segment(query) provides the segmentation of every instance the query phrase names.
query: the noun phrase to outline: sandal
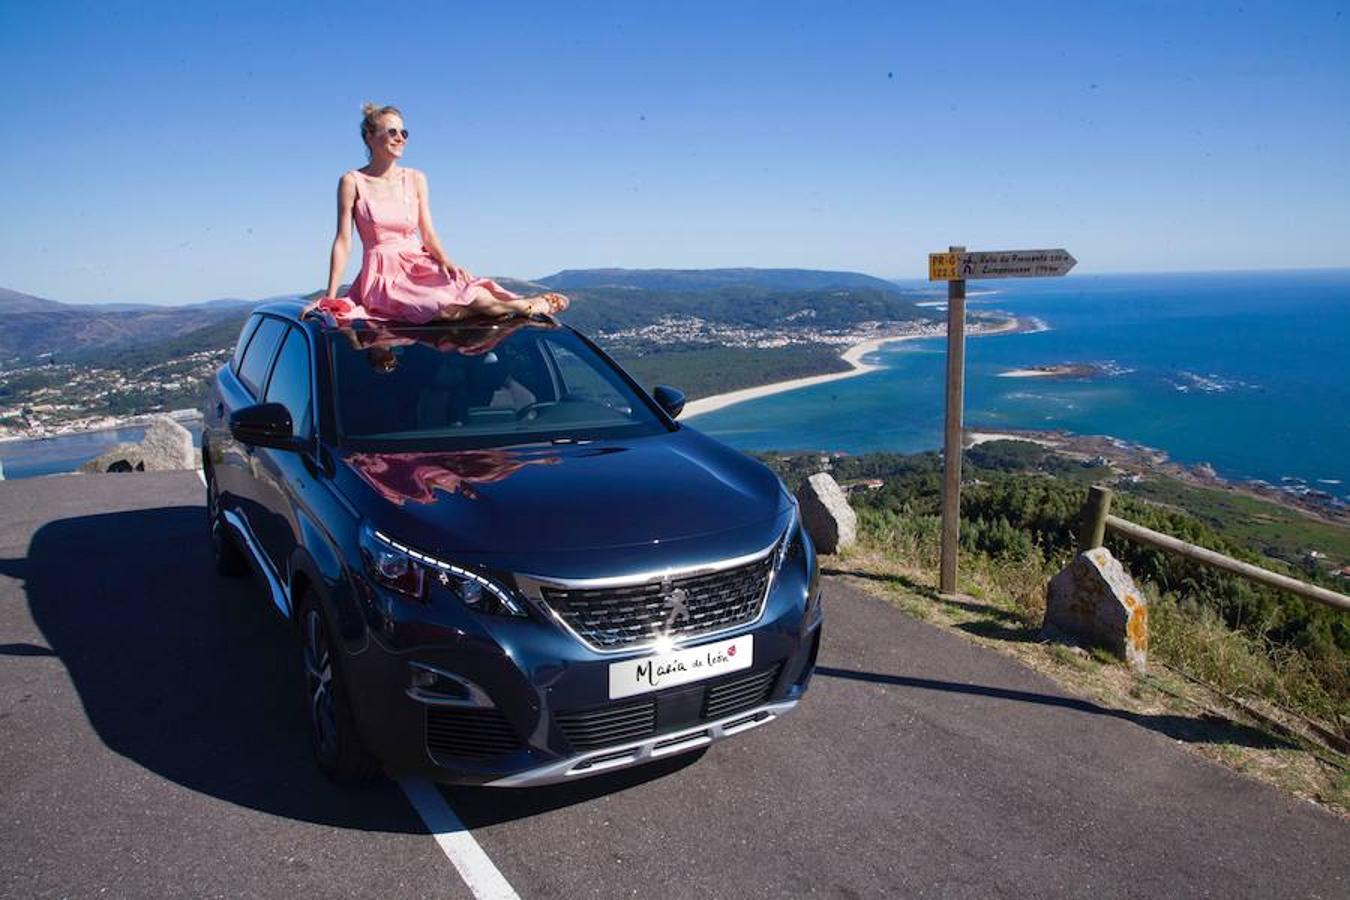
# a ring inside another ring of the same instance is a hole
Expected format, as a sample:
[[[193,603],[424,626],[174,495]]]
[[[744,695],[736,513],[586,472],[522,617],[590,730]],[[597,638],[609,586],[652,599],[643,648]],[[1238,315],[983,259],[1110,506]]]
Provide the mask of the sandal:
[[[544,301],[546,309],[539,312],[555,316],[559,313],[567,309],[570,305],[570,300],[564,295],[557,293],[546,293],[534,299]]]

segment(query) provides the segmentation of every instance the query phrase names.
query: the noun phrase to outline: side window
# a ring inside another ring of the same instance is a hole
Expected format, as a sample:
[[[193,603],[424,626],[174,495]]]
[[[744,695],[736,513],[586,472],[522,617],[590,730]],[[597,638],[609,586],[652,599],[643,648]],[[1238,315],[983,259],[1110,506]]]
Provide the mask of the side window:
[[[620,411],[630,412],[630,405],[623,393],[610,383],[600,371],[580,358],[568,348],[549,341],[548,346],[557,365],[563,384],[564,399],[581,399],[596,402]]]
[[[261,316],[253,315],[246,322],[241,331],[232,359],[232,370],[237,374],[239,370],[240,363],[250,339],[256,330],[261,320]]]
[[[267,388],[265,401],[281,403],[290,411],[295,436],[307,438],[312,433],[310,364],[308,343],[304,335],[292,327],[288,332]]]
[[[286,330],[286,325],[278,319],[264,318],[246,349],[238,373],[239,378],[256,399],[261,395],[270,365],[276,350]]]

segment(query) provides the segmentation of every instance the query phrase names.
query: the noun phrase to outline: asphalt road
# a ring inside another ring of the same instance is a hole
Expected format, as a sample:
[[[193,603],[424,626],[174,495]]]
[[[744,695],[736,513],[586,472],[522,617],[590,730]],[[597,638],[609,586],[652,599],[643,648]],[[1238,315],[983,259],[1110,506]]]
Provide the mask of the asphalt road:
[[[440,791],[520,897],[969,896],[1350,896],[1350,827],[1320,810],[1202,760],[1177,745],[1194,734],[1184,718],[1123,716],[1065,695],[1044,677],[830,579],[821,667],[805,702],[785,719],[691,756],[636,770],[535,792],[445,789]],[[331,787],[312,768],[299,715],[294,654],[258,583],[215,576],[205,536],[201,484],[192,473],[49,478],[0,484],[0,896],[363,896],[470,897],[471,893],[395,783],[357,790]]]

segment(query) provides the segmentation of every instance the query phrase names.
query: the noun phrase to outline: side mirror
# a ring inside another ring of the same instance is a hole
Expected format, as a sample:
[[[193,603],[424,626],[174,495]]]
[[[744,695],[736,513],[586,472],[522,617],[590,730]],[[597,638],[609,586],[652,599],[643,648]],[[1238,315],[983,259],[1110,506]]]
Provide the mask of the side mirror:
[[[677,418],[684,408],[686,401],[685,394],[677,389],[664,385],[659,385],[654,388],[653,397],[665,412],[673,419]]]
[[[235,410],[230,417],[230,430],[233,437],[244,444],[287,450],[298,450],[299,445],[293,436],[293,423],[289,412],[285,406],[279,403],[263,403]]]

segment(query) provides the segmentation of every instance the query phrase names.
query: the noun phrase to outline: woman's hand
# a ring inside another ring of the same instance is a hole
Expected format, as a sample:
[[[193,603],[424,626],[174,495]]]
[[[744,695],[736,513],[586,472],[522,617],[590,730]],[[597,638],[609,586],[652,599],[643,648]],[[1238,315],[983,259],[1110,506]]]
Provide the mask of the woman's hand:
[[[441,268],[449,279],[453,281],[457,281],[462,280],[467,281],[472,279],[467,271],[451,262],[447,261],[441,263]]]

